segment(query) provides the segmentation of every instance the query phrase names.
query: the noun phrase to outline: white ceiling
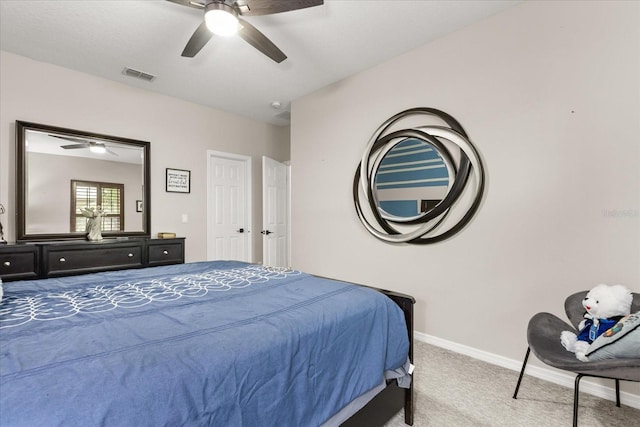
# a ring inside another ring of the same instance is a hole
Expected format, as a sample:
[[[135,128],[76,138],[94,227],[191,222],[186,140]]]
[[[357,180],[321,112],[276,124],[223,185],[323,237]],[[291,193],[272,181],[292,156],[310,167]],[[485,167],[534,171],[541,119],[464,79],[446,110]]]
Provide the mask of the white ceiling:
[[[0,49],[45,62],[61,66],[277,125],[287,125],[286,113],[292,100],[399,55],[517,4],[518,0],[487,1],[481,0],[449,1],[421,0],[326,0],[322,6],[267,16],[244,17],[277,45],[289,57],[278,65],[238,37],[226,38],[214,36],[195,58],[184,58],[179,55],[202,19],[202,12],[166,1],[156,0],[46,0],[0,0]],[[125,66],[157,76],[152,83],[125,76],[122,72]],[[281,111],[270,107],[272,100],[282,103]]]

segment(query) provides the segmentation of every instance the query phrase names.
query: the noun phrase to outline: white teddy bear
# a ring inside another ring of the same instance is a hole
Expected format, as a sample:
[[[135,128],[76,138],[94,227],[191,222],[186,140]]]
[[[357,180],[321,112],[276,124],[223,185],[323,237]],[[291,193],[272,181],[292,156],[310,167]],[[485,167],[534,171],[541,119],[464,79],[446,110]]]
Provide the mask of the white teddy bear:
[[[570,331],[563,331],[560,337],[561,343],[565,349],[575,353],[577,359],[587,361],[586,353],[591,343],[600,335],[612,327],[623,317],[630,314],[631,306],[633,298],[630,290],[622,285],[611,285],[599,284],[590,290],[582,302],[586,312],[578,327],[579,332],[577,335]]]

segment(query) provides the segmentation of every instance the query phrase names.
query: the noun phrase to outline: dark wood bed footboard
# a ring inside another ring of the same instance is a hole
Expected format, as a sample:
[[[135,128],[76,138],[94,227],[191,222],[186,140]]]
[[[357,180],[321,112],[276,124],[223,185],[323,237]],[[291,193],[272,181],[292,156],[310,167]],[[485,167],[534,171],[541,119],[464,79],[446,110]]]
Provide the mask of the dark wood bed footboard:
[[[369,427],[382,426],[390,419],[401,410],[404,409],[404,418],[405,424],[412,426],[413,424],[414,407],[413,402],[413,380],[409,388],[405,389],[398,386],[396,380],[387,381],[387,387],[377,395],[355,414],[343,423],[342,422],[341,427],[360,427],[365,426]],[[414,310],[415,298],[411,296],[393,291],[386,290],[351,282],[345,282],[360,286],[371,288],[384,294],[396,303],[403,311],[406,323],[409,342],[409,358],[412,364],[413,362],[414,341],[413,337],[414,321]],[[327,278],[332,280],[336,279]]]
[[[409,388],[405,389],[398,386],[396,381],[392,380],[387,383],[387,387],[369,402],[359,411],[341,425],[341,427],[382,426],[397,413],[404,408],[404,416],[405,424],[412,426],[413,422],[414,409],[413,402],[413,380]],[[383,293],[397,304],[402,310],[405,317],[409,342],[409,359],[413,364],[413,350],[414,346],[413,335],[413,308],[416,301],[412,296],[382,289],[372,288]]]
[[[414,311],[415,298],[408,295],[386,290],[379,290],[395,302],[402,310],[404,314],[406,323],[409,342],[409,358],[412,364],[414,360],[414,353],[413,355],[414,345],[413,331],[414,329]],[[405,424],[412,426],[413,422],[414,409],[413,402],[413,382],[412,380],[409,389],[404,389],[397,386],[395,381],[390,385],[394,386],[398,393],[404,392],[404,404]],[[388,386],[387,389],[393,389],[393,387]]]

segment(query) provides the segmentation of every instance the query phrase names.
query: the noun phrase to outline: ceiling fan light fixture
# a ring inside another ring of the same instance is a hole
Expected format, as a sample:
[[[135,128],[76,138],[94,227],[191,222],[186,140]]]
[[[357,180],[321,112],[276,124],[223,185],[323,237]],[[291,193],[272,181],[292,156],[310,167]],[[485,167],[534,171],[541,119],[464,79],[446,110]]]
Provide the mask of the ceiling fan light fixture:
[[[100,143],[95,143],[97,144],[91,144],[89,148],[91,152],[98,154],[102,154],[106,153],[106,148],[104,144]]]
[[[207,28],[213,33],[220,36],[230,36],[236,34],[239,28],[239,23],[236,11],[230,6],[221,2],[213,2],[206,5],[205,20]]]

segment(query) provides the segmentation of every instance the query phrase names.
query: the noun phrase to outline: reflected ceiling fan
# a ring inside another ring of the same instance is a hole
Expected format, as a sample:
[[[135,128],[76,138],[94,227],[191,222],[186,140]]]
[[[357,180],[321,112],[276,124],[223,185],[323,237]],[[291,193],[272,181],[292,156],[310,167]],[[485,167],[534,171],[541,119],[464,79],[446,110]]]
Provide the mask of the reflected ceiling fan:
[[[176,0],[166,0],[174,3],[204,11],[204,19],[192,35],[181,55],[185,57],[194,57],[211,38],[213,34],[225,36],[237,34],[255,48],[273,60],[278,63],[284,61],[287,57],[274,43],[258,30],[246,21],[238,16],[254,16],[274,14],[322,5],[324,0]]]
[[[115,152],[108,149],[105,143],[92,141],[80,138],[62,136],[49,134],[49,136],[61,139],[68,141],[75,142],[75,144],[61,145],[60,147],[64,149],[79,149],[88,148],[92,152],[97,154],[101,154],[108,153],[115,156],[119,155]]]

